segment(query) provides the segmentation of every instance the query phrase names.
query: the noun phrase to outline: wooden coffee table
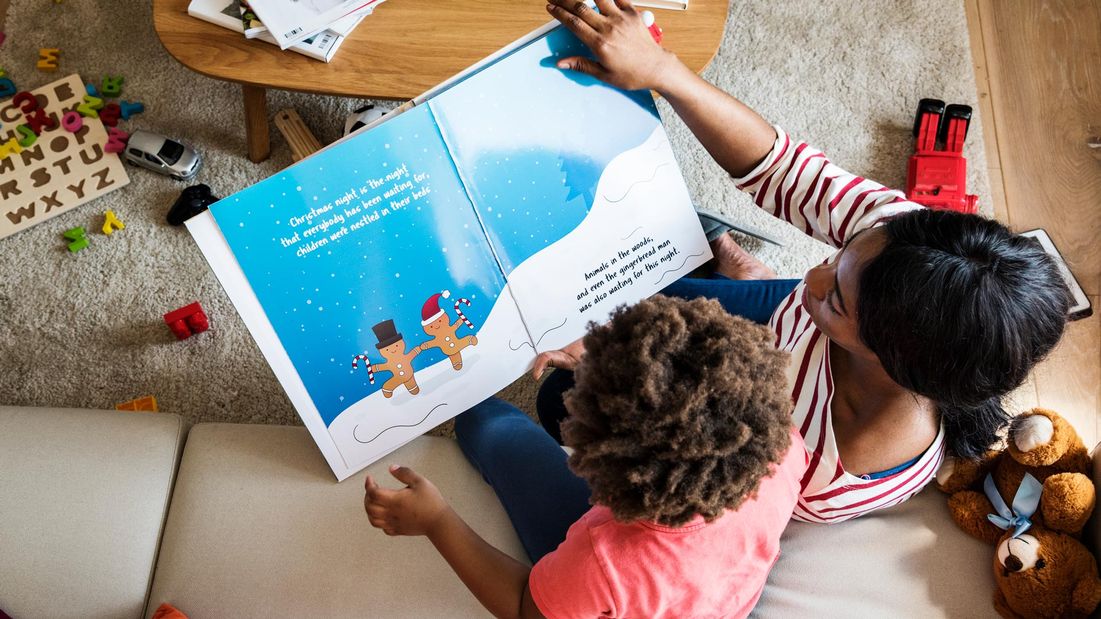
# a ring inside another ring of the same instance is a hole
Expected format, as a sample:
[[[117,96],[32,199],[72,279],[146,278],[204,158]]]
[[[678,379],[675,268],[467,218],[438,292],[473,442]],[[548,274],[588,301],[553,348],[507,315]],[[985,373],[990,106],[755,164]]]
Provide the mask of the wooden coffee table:
[[[355,29],[328,65],[260,41],[249,41],[239,34],[187,15],[188,0],[153,0],[154,27],[165,49],[185,66],[201,74],[242,84],[249,158],[256,163],[267,158],[270,152],[266,90],[270,88],[373,99],[408,100],[549,21],[543,0],[387,0]],[[721,41],[730,0],[691,0],[688,11],[653,10],[665,34],[663,43],[693,69],[700,72],[713,59]]]

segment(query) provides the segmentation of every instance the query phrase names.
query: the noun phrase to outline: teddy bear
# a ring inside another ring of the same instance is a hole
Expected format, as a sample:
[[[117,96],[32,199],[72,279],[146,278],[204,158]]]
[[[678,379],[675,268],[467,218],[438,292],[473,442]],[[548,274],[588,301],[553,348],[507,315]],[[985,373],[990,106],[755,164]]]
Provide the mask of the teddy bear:
[[[1015,537],[1013,531],[1005,532],[998,544],[993,564],[996,587],[993,606],[1001,616],[1010,619],[1052,618],[1083,619],[1090,616],[1101,601],[1101,584],[1095,559],[1088,549],[1074,537],[1046,529],[1041,526],[1033,526],[1028,532]]]
[[[989,452],[981,461],[948,459],[937,474],[937,485],[948,494],[951,517],[967,534],[997,546],[993,564],[996,586],[994,607],[1004,617],[1087,617],[1101,602],[1101,584],[1096,561],[1088,549],[1077,539],[1094,508],[1095,490],[1090,477],[1092,461],[1081,439],[1067,421],[1053,411],[1037,408],[1013,418],[1005,450]]]

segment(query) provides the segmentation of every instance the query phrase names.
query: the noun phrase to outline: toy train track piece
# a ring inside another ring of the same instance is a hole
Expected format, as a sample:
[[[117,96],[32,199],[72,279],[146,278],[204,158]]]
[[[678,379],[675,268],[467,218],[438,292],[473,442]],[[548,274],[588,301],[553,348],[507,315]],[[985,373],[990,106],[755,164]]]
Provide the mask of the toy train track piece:
[[[274,124],[287,141],[291,149],[293,160],[298,161],[316,152],[321,149],[321,144],[305,124],[295,109],[290,108],[279,111],[275,116]]]

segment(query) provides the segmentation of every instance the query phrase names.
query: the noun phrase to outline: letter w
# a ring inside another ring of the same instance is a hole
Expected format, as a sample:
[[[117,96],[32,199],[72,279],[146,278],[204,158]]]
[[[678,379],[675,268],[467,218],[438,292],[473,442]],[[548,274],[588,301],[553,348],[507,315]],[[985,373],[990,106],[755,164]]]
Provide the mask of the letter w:
[[[33,201],[30,205],[21,208],[16,211],[6,213],[7,218],[14,224],[17,225],[25,218],[33,218],[35,215],[35,204]]]

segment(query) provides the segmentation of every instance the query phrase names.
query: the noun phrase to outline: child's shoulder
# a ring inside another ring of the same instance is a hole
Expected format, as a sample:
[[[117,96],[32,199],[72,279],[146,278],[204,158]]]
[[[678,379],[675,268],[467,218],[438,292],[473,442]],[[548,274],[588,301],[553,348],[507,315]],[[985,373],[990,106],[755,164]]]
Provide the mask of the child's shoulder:
[[[592,529],[625,524],[616,520],[611,509],[601,504],[594,504],[574,525],[582,525],[586,528]]]

